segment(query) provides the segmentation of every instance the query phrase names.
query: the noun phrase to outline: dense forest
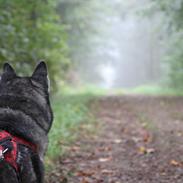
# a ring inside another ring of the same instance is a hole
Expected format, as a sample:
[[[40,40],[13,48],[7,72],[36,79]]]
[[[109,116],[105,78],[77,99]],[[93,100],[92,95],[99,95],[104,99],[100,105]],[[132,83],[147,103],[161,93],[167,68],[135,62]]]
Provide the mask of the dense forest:
[[[168,64],[169,68],[168,75],[169,73],[169,78],[172,86],[178,89],[182,89],[183,85],[183,79],[182,81],[183,75],[183,24],[183,18],[182,20],[183,14],[183,1],[181,0],[172,1],[170,0],[165,0],[161,1],[155,0],[152,4],[152,9],[151,7],[152,12],[156,13],[156,11],[159,11],[163,12],[164,17],[162,23],[164,25],[165,29],[163,36],[164,36],[163,41],[166,46],[166,52],[164,61],[165,60]]]
[[[144,19],[148,22],[148,28],[150,37],[144,38],[144,43],[148,38],[150,45],[148,49],[155,51],[147,63],[145,55],[146,50],[140,52],[139,60],[144,56],[144,60],[138,66],[139,68],[148,63],[153,69],[148,70],[142,77],[159,79],[159,73],[155,72],[160,68],[156,65],[160,65],[166,78],[166,84],[178,89],[183,88],[183,39],[183,22],[182,18],[183,14],[183,0],[175,0],[173,4],[171,0],[145,0],[140,3],[136,3],[132,0],[127,3],[117,0],[113,1],[107,0],[105,2],[96,0],[90,1],[79,0],[75,1],[57,0],[39,0],[35,1],[31,0],[0,0],[0,65],[7,61],[13,64],[19,73],[29,73],[38,61],[44,59],[48,64],[52,85],[55,90],[59,84],[70,83],[76,83],[81,81],[80,77],[91,81],[100,80],[101,76],[93,78],[91,75],[98,76],[97,65],[101,67],[105,64],[112,65],[115,59],[119,55],[112,51],[117,44],[121,44],[126,37],[114,35],[114,27],[119,29],[119,24],[125,21],[127,16],[133,11],[136,17]],[[123,44],[118,51],[118,53],[125,52],[131,54]],[[133,63],[128,55],[123,58]],[[124,65],[120,65],[120,59],[116,60],[119,64],[118,66],[122,68]],[[139,45],[133,45],[135,50]],[[139,42],[143,42],[141,36]],[[163,54],[158,53],[160,49]],[[112,40],[115,36],[116,41]],[[156,21],[153,24],[152,19]],[[161,58],[156,56],[160,54]],[[129,77],[124,74],[123,77]],[[105,44],[105,49],[102,48]],[[139,54],[135,52],[132,54]],[[157,28],[155,25],[158,23]]]

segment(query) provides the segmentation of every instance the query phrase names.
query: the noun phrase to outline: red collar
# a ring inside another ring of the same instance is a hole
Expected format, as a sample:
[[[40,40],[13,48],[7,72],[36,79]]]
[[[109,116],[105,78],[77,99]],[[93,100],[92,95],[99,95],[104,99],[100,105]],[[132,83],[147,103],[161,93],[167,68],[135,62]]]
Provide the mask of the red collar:
[[[2,130],[4,131],[0,131],[0,158],[1,160],[5,160],[8,163],[13,167],[14,167],[17,172],[19,169],[19,167],[17,163],[18,149],[18,144],[21,144],[28,147],[34,151],[35,152],[37,152],[37,146],[34,144],[16,136],[11,135],[11,134],[6,131]],[[6,146],[6,142],[10,143],[11,144],[11,148],[7,148]]]

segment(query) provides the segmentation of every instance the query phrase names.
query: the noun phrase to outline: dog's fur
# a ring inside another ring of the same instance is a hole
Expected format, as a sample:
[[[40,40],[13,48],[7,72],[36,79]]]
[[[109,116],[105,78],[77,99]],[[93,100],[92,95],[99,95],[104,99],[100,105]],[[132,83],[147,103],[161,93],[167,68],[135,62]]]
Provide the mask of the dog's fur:
[[[13,167],[5,162],[0,162],[0,183],[42,183],[44,175],[43,164],[43,157],[47,147],[48,141],[47,135],[50,129],[52,122],[53,118],[52,111],[50,106],[48,88],[47,70],[45,62],[40,62],[33,73],[31,77],[21,77],[17,76],[13,68],[8,64],[4,64],[3,71],[0,82],[0,129],[5,130],[14,135],[22,138],[37,145],[38,147],[38,152],[34,152],[29,148],[25,146],[21,145],[18,146],[18,157],[17,162],[20,167],[20,172],[16,172]]]

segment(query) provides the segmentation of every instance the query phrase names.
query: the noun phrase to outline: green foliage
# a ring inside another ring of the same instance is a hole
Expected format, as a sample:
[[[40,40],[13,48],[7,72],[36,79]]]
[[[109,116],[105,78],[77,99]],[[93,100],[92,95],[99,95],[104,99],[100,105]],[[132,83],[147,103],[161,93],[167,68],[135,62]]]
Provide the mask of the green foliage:
[[[164,31],[164,44],[167,50],[165,54],[165,59],[167,63],[169,66],[169,70],[168,72],[170,80],[170,85],[176,89],[183,89],[183,39],[182,41],[183,35],[183,18],[182,20],[183,14],[183,0],[176,0],[172,2],[172,0],[164,0],[158,1],[160,0],[154,0],[152,4],[152,8],[154,13],[161,12],[159,11],[163,12],[164,16],[164,21],[162,27],[166,28],[166,34]]]
[[[183,46],[182,33],[180,32],[176,32],[178,33],[174,33],[171,38],[169,44],[169,48],[166,55],[166,60],[170,67],[169,74],[171,87],[173,87],[179,90],[182,90],[183,88],[183,53]]]
[[[160,0],[154,0],[155,4],[155,8],[156,7],[160,10],[164,12],[168,21],[169,21],[169,25],[175,27],[177,28],[175,29],[182,29],[183,27],[183,23],[182,19],[183,15],[183,0],[175,0],[172,4],[172,0],[164,0],[158,1]]]
[[[64,0],[60,0],[59,6],[58,6],[57,10],[61,17],[62,22],[67,25],[68,37],[68,42],[70,51],[69,54],[73,63],[74,70],[77,70],[83,80],[87,80],[90,81],[94,78],[89,76],[95,75],[98,81],[100,77],[95,69],[97,67],[93,67],[93,69],[87,69],[91,68],[91,64],[96,65],[103,62],[107,61],[102,58],[98,58],[103,54],[97,54],[101,48],[101,46],[105,45],[104,41],[108,42],[107,40],[109,36],[105,34],[105,38],[101,39],[101,37],[104,37],[104,29],[107,30],[109,29],[109,21],[106,20],[106,12],[107,10],[110,17],[110,14],[113,8],[111,8],[111,1],[87,0],[67,0],[69,1]]]
[[[0,63],[1,67],[5,61],[11,62],[16,68],[20,73],[30,73],[34,66],[35,68],[35,63],[41,59],[45,60],[48,64],[51,78],[54,84],[58,77],[62,76],[69,66],[69,62],[67,58],[68,50],[66,42],[67,41],[67,37],[64,26],[60,21],[60,17],[56,14],[55,7],[56,1],[46,0],[39,0],[35,1],[31,0],[0,0]]]
[[[68,40],[71,51],[70,52],[71,57],[78,62],[82,59],[86,59],[88,55],[87,55],[90,50],[91,52],[92,47],[90,44],[94,45],[93,44],[93,37],[96,36],[97,30],[98,32],[99,27],[96,28],[96,23],[98,18],[99,18],[97,13],[99,8],[101,9],[101,4],[100,2],[96,0],[88,1],[79,0],[75,1],[63,1],[61,0],[57,9],[58,12],[61,16],[62,22],[67,25],[67,30],[69,35],[69,39]]]

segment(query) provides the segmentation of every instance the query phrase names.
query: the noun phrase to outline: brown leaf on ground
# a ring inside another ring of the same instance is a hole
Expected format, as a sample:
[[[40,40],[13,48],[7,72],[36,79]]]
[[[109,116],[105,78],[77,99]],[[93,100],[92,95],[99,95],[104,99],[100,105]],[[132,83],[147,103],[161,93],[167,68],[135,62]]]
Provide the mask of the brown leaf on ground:
[[[109,174],[107,175],[111,174],[110,175],[114,173],[114,171],[106,169],[104,169],[100,172],[103,174]]]
[[[175,160],[171,160],[170,163],[170,165],[177,166],[182,166],[182,163]]]
[[[141,154],[150,154],[155,152],[155,149],[153,148],[147,148],[143,146],[141,146],[140,148],[139,146],[138,152]]]
[[[90,182],[85,178],[83,178],[81,182],[82,183],[92,183]]]
[[[106,151],[107,152],[112,150],[110,146],[106,146],[108,147],[101,147],[96,150],[100,151]]]
[[[110,157],[104,158],[99,158],[98,161],[101,162],[107,162],[112,160],[112,159],[111,155]]]
[[[83,170],[79,171],[76,173],[76,176],[89,177],[93,175],[94,174],[96,174],[94,172],[90,171],[81,171]]]
[[[120,139],[116,139],[115,138],[114,143],[118,144],[122,142],[122,140]]]
[[[78,146],[73,146],[69,149],[72,151],[79,151],[80,149],[80,147]]]
[[[150,134],[147,132],[146,131],[143,135],[143,141],[147,143],[151,142],[151,138],[152,139]]]

